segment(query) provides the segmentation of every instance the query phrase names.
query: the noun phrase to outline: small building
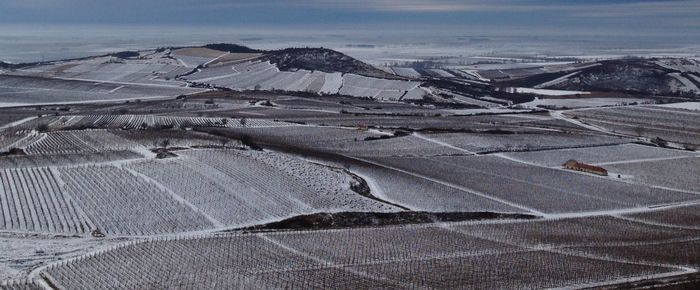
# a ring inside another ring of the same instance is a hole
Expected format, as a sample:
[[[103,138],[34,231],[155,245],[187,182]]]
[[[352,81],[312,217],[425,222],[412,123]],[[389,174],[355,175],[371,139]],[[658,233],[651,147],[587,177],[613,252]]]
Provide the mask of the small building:
[[[580,162],[577,161],[572,159],[563,164],[564,167],[571,170],[575,170],[593,174],[604,176],[608,176],[608,171],[605,169],[601,167],[591,165]]]

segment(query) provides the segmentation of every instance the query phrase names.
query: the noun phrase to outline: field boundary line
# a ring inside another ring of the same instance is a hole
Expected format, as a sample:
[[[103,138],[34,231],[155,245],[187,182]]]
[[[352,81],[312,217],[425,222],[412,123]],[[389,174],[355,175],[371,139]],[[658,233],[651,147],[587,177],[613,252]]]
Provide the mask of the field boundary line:
[[[97,229],[97,224],[92,221],[89,215],[86,214],[81,205],[77,201],[70,193],[67,189],[67,183],[63,179],[61,174],[55,166],[50,166],[52,167],[48,167],[49,171],[54,175],[55,180],[58,184],[62,193],[64,194],[66,201],[71,203],[80,216],[84,219],[85,222],[88,227],[87,231],[91,231]],[[68,219],[68,217],[65,218]]]
[[[623,283],[638,282],[647,280],[664,278],[684,275],[688,274],[697,273],[698,271],[691,268],[687,268],[679,271],[663,273],[643,275],[617,279],[599,282],[595,282],[579,284],[563,286],[562,287],[544,288],[549,290],[572,289],[588,288],[592,288],[604,286],[610,286]]]
[[[209,65],[209,64],[225,56],[230,54],[230,52],[224,52],[224,53],[206,62],[201,66],[205,67]]]
[[[618,209],[595,211],[565,213],[544,214],[546,215],[542,216],[546,219],[555,219],[578,218],[598,216],[611,216],[628,214],[643,213],[663,210],[666,209],[700,204],[700,200],[694,200],[690,201],[668,204],[654,205],[639,207]]]
[[[25,118],[0,126],[0,130],[2,130],[13,127],[17,126],[35,119],[37,119],[40,117],[36,116],[33,116]]]
[[[632,222],[639,223],[647,225],[662,227],[671,228],[681,229],[692,230],[700,230],[700,227],[696,227],[679,225],[670,224],[666,223],[662,223],[651,221],[620,215],[614,215],[612,216],[619,219],[626,220]]]
[[[426,136],[416,132],[415,131],[412,135],[420,139],[436,144],[452,149],[470,154],[471,155],[478,155],[477,153],[463,148],[458,147],[448,143],[430,138]]]
[[[637,163],[651,162],[671,160],[684,159],[689,159],[696,158],[700,157],[700,155],[696,155],[690,154],[691,155],[683,156],[662,157],[656,158],[636,159],[628,160],[616,161],[597,163],[593,163],[593,165],[603,166],[610,165],[624,164]]]
[[[664,269],[678,269],[676,271],[654,274],[649,274],[598,282],[583,283],[574,285],[566,285],[558,287],[551,287],[546,289],[566,289],[601,286],[615,284],[622,282],[629,282],[645,280],[655,278],[651,276],[661,275],[662,277],[669,276],[673,276],[694,273],[698,273],[697,269],[680,265],[653,263],[637,261],[633,261],[577,252],[573,249],[568,248],[544,247],[540,247],[528,245],[521,245],[508,241],[502,241],[488,237],[471,234],[467,232],[449,228],[451,227],[444,227],[448,230],[454,231],[469,236],[522,248],[538,251],[542,251],[558,255],[603,261],[622,264],[627,264],[654,267]]]
[[[617,136],[630,138],[631,136],[619,133],[597,126],[588,124],[583,122],[576,119],[570,118],[565,115],[562,111],[554,111],[550,110],[550,115],[555,119],[561,120],[575,125],[582,128],[594,131],[608,135],[612,135]],[[565,112],[576,111],[574,110],[570,110]],[[631,137],[636,138],[637,137]]]
[[[347,266],[334,263],[296,249],[289,246],[264,234],[256,234],[256,236],[279,247],[296,255],[306,258],[310,259],[328,267],[338,269],[347,272],[372,280],[386,282],[403,287],[403,289],[416,289],[415,285],[411,285],[385,277],[371,274],[363,271],[357,270],[352,269]]]
[[[405,174],[437,183],[462,191],[495,201],[512,207],[521,209],[541,216],[545,215],[543,212],[505,200],[482,193],[468,188],[456,185],[416,173],[408,171],[362,158],[345,155],[341,155],[345,157],[366,163],[381,167],[387,169],[400,172]]]
[[[500,178],[504,180],[508,180],[526,184],[532,187],[535,186],[552,190],[558,192],[571,195],[584,197],[589,199],[602,201],[607,202],[613,204],[625,205],[625,203],[618,201],[605,198],[572,191],[567,191],[563,189],[522,179],[508,176],[503,176],[486,171],[480,170],[476,168],[471,168],[456,164],[438,160],[432,160],[432,159],[428,161],[433,161],[439,163],[463,169],[468,171],[477,172],[482,174]],[[545,216],[548,214],[544,214]]]
[[[683,193],[693,195],[700,195],[700,192],[698,192],[677,188],[673,188],[659,185],[637,182],[630,180],[618,178],[611,178],[607,176],[601,176],[593,174],[583,172],[579,171],[570,170],[557,166],[553,167],[532,163],[515,158],[506,156],[502,153],[498,153],[489,155],[494,156],[508,160],[531,166],[562,171],[571,173],[576,174],[580,174],[591,177],[603,179],[612,182],[622,183],[637,186],[656,189],[674,192],[679,193]],[[696,156],[685,156],[687,157],[682,157],[670,159],[669,160],[685,159],[700,158],[700,157]],[[622,202],[614,201],[617,203],[621,203]]]
[[[123,85],[150,87],[176,88],[187,88],[182,86],[176,85],[171,85],[159,84],[147,83],[125,82],[103,80],[91,79],[77,78],[55,77],[50,78],[53,79],[72,81],[77,81],[93,83],[102,84],[109,84],[120,85],[125,86]],[[69,89],[64,91],[70,91]]]
[[[215,219],[205,212],[196,206],[174,192],[169,188],[165,186],[156,180],[148,176],[126,166],[121,166],[121,168],[138,177],[148,182],[152,183],[161,190],[162,190],[168,194],[174,199],[199,214],[206,218],[216,228],[223,228],[226,226],[219,221]]]
[[[114,93],[118,90],[125,87],[126,86],[122,85],[117,87],[116,88],[109,91],[109,93]]]

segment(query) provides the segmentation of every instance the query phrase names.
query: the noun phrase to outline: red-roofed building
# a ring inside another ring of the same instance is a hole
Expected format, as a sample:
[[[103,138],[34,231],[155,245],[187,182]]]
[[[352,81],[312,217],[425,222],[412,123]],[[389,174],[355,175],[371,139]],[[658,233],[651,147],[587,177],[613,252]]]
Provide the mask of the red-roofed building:
[[[577,161],[572,159],[563,164],[564,167],[571,170],[575,170],[589,173],[604,176],[608,176],[608,171],[605,169],[601,167],[591,165],[583,163]]]

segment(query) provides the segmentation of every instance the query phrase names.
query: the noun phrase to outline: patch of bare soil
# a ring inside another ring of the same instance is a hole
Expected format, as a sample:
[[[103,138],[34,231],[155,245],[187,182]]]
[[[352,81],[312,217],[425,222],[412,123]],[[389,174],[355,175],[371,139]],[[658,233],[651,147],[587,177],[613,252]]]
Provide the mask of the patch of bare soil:
[[[471,221],[505,219],[533,219],[538,218],[534,215],[486,212],[441,212],[435,213],[431,212],[409,211],[403,212],[387,213],[352,212],[332,213],[319,213],[294,217],[277,222],[251,227],[242,230],[314,230],[329,229],[384,226],[410,224],[419,224],[441,222],[450,222]]]

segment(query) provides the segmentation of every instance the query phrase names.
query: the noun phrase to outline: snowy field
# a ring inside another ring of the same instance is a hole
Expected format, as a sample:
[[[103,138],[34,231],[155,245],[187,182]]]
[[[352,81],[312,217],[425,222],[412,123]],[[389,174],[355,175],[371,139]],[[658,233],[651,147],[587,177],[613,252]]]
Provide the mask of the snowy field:
[[[414,78],[420,78],[421,74],[416,71],[416,70],[412,68],[394,67],[392,69],[395,74],[405,77]]]
[[[626,143],[630,140],[622,138],[596,135],[578,134],[566,134],[555,132],[540,132],[536,133],[512,134],[459,133],[451,133],[425,134],[426,137],[444,143],[472,152],[486,153],[489,152],[529,151],[536,150],[570,148],[598,145],[612,145]]]
[[[649,187],[620,181],[610,178],[601,178],[570,171],[534,166],[495,156],[480,156],[476,157],[434,157],[426,158],[404,157],[371,158],[374,163],[391,168],[414,173],[418,176],[451,184],[514,207],[543,214],[558,214],[604,210],[612,210],[651,205],[661,203],[683,202],[695,199],[695,194],[666,189]]]
[[[98,81],[122,84],[141,84],[161,86],[185,86],[184,82],[174,80],[177,76],[189,73],[193,68],[184,66],[182,62],[167,56],[171,52],[167,51],[144,51],[138,52],[138,57],[120,58],[113,56],[106,56],[72,60],[51,62],[47,64],[40,64],[22,68],[10,73],[14,75],[92,81]]]
[[[173,86],[151,86],[136,84],[117,84],[94,81],[86,81],[51,79],[41,78],[0,75],[0,94],[3,104],[7,105],[14,104],[18,106],[26,104],[45,104],[111,101],[135,99],[141,99],[175,97],[184,94],[189,94],[204,91],[200,89]]]
[[[631,162],[638,160],[642,161],[660,159],[674,159],[695,156],[695,153],[685,151],[666,149],[656,147],[633,144],[621,144],[623,145],[603,146],[554,150],[524,152],[504,153],[504,155],[514,159],[547,167],[560,167],[567,161],[572,159],[589,164],[609,164]]]
[[[618,106],[633,104],[642,104],[650,102],[652,100],[635,98],[555,98],[536,98],[535,100],[526,103],[520,104],[521,106],[532,107],[537,107],[539,106],[551,108],[582,108],[595,107]]]
[[[171,129],[175,128],[180,129],[198,127],[249,127],[253,128],[260,127],[278,127],[297,126],[296,124],[281,122],[277,122],[273,120],[251,118],[244,120],[245,124],[241,124],[241,119],[200,117],[163,116],[145,115],[65,115],[58,117],[53,116],[38,118],[17,126],[19,128],[28,129],[32,129],[41,124],[46,124],[49,129],[54,130],[81,130],[86,128],[105,129],[122,129],[126,130],[143,129]]]
[[[617,132],[628,134],[635,136],[642,136],[650,138],[660,137],[666,140],[686,144],[700,145],[700,113],[689,110],[657,106],[632,106],[628,107],[623,107],[577,110],[571,111],[564,114],[579,118],[585,122],[591,124]]]
[[[669,159],[664,159],[625,163],[613,164],[607,166],[611,171],[623,174],[640,183],[665,188],[671,188],[691,192],[698,193],[700,186],[700,179],[694,177],[700,176],[700,159],[695,154],[695,158]]]
[[[604,255],[587,255],[585,250],[560,240],[561,234],[569,233],[572,240],[584,241],[599,238],[628,245],[649,240],[660,241],[693,237],[691,232],[671,228],[659,234],[652,226],[611,218],[593,219],[580,221],[528,222],[497,224],[472,224],[441,227],[398,227],[302,232],[207,236],[147,241],[116,247],[109,251],[100,251],[81,259],[73,259],[47,268],[42,272],[53,284],[68,288],[101,287],[113,289],[141,288],[145,285],[158,285],[170,288],[186,286],[264,289],[302,288],[307,289],[336,289],[381,288],[402,289],[414,287],[448,289],[466,287],[507,289],[532,288],[569,288],[591,286],[606,280],[636,280],[655,275],[670,275],[688,272],[680,265],[671,264],[673,254],[657,263],[627,262],[608,258]],[[511,242],[516,239],[527,241],[534,236],[530,230],[518,231],[518,228],[538,230],[540,241],[562,248],[550,248]],[[122,263],[137,265],[135,270],[118,266]],[[606,249],[604,245],[592,247],[595,251]],[[205,275],[187,275],[191,270]]]
[[[671,108],[681,109],[693,111],[700,111],[700,102],[680,102],[682,103],[663,104],[658,106],[662,107]]]
[[[358,97],[371,97],[383,100],[398,100],[408,92],[412,95],[417,94],[426,94],[420,91],[412,91],[421,84],[417,82],[383,79],[367,77],[354,74],[328,73],[316,71],[297,70],[293,72],[281,71],[273,64],[266,62],[259,62],[248,61],[230,66],[226,65],[203,69],[198,72],[186,77],[186,79],[200,83],[206,83],[237,90],[277,90],[331,94],[339,94]]]
[[[505,204],[474,193],[467,189],[464,189],[429,178],[425,178],[409,171],[402,171],[376,166],[353,166],[350,170],[366,179],[373,192],[378,196],[393,203],[399,204],[412,210],[435,212],[458,212],[481,211],[485,210],[497,212],[528,212],[525,210]]]
[[[298,215],[317,212],[366,211],[380,212],[398,210],[393,207],[360,196],[350,190],[353,180],[343,173],[287,157],[283,155],[235,150],[197,150],[184,153],[184,158],[172,161],[135,163],[129,167],[159,182],[222,225],[234,228],[264,223]]]
[[[700,272],[700,153],[700,120],[697,102],[666,104],[668,96],[604,98],[586,98],[586,92],[546,90],[559,82],[572,81],[606,63],[531,55],[502,55],[486,52],[483,57],[446,57],[428,52],[419,58],[386,59],[383,68],[373,68],[334,52],[293,49],[288,52],[231,53],[199,47],[128,52],[74,60],[51,62],[4,70],[0,76],[0,289],[573,289],[595,287],[626,288],[618,283],[637,282],[643,284],[691,279]],[[645,63],[652,67],[669,69],[678,92],[689,92],[699,79],[697,61],[660,58]],[[605,168],[608,176],[563,168],[563,163],[571,159]],[[512,86],[512,96],[495,89]]]
[[[376,131],[363,131],[351,128],[316,127],[312,126],[298,126],[282,131],[271,128],[236,128],[226,129],[233,132],[258,136],[286,144],[311,148],[319,150],[355,156],[405,156],[426,155],[431,156],[435,155],[454,154],[462,153],[459,149],[437,146],[432,142],[413,136],[407,136],[384,139],[380,139],[389,133]]]
[[[520,87],[515,88],[509,88],[505,89],[516,93],[529,94],[533,94],[547,96],[556,96],[577,95],[583,95],[590,94],[590,92],[576,91],[557,90],[543,89],[526,88]]]

